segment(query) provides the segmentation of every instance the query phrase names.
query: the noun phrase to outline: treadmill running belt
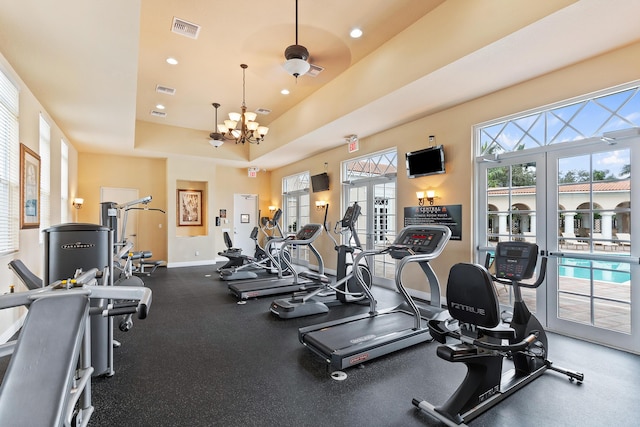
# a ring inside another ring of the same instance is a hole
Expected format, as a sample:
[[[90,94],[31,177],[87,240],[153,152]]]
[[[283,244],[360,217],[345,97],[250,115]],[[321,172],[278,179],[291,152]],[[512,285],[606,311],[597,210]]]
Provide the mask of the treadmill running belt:
[[[402,311],[395,311],[387,313],[379,314],[373,317],[368,317],[307,333],[304,338],[304,341],[327,354],[331,353],[364,343],[374,344],[376,340],[390,339],[392,335],[397,334],[406,330],[414,328],[414,316],[408,312]]]

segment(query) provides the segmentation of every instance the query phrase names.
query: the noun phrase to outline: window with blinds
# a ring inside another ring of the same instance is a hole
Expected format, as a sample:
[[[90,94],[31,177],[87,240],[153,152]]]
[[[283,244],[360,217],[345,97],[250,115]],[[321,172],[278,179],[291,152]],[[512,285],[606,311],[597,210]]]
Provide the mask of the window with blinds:
[[[19,90],[0,69],[0,254],[18,250],[19,208],[19,128],[18,124],[19,102]]]
[[[63,140],[61,140],[61,161],[60,165],[61,169],[60,190],[61,196],[61,211],[60,213],[61,223],[65,223],[70,222],[69,213],[69,208],[70,204],[69,197],[69,177],[68,172],[69,164],[68,144]]]
[[[50,175],[51,164],[50,166],[51,129],[49,124],[40,113],[39,128],[39,154],[41,163],[40,184],[40,243],[44,242],[44,234],[42,231],[48,228],[51,224],[50,214],[51,184]]]

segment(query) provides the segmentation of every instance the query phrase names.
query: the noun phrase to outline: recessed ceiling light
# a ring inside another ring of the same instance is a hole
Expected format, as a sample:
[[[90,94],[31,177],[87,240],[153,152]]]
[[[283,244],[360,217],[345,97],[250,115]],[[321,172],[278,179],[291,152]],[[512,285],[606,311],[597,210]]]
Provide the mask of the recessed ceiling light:
[[[287,95],[291,92],[287,89],[282,89],[280,93],[283,95]]]
[[[156,108],[160,110],[164,110],[165,108],[166,107],[162,104],[158,104],[157,103]]]
[[[355,38],[360,38],[363,34],[362,30],[359,28],[353,28],[350,33],[350,37]]]
[[[172,65],[177,65],[178,63],[177,59],[173,58],[174,57],[170,57],[166,59],[166,62]]]

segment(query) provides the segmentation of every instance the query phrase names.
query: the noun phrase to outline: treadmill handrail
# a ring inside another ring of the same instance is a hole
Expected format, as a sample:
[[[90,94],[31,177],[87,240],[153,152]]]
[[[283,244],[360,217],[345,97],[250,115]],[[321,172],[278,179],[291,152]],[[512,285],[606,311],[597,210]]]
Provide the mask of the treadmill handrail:
[[[428,261],[435,258],[441,254],[449,240],[451,236],[451,231],[448,227],[440,225],[428,225],[429,228],[437,229],[443,232],[443,236],[437,247],[431,253],[415,253],[402,258],[396,268],[395,281],[396,288],[410,307],[414,314],[414,325],[415,329],[421,329],[421,315],[419,310],[413,299],[409,294],[403,284],[402,277],[402,271],[407,264],[414,262],[428,262],[425,264],[421,264],[430,286],[432,303],[436,305],[440,306],[440,287],[439,282]],[[392,244],[382,249],[374,250],[366,250],[359,253],[353,261],[353,265],[358,265],[361,259],[366,256],[374,256],[384,254],[394,249],[405,248],[411,253],[410,247],[406,245],[396,245]],[[366,285],[360,269],[357,268],[353,270],[359,284],[369,299],[370,305],[369,313],[373,315],[376,311],[376,303],[371,292]],[[419,225],[417,226],[408,226],[402,229],[399,235],[404,234],[407,230],[418,229],[423,229],[426,225]]]

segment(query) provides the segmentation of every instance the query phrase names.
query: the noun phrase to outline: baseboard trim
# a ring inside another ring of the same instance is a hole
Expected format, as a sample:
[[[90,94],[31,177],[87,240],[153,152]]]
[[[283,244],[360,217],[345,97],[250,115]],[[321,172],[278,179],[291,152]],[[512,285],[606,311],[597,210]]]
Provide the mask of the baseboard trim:
[[[167,268],[172,268],[187,267],[196,266],[213,265],[217,263],[217,262],[221,262],[226,261],[227,258],[221,257],[217,257],[216,259],[210,260],[194,261],[172,262],[167,263]]]

